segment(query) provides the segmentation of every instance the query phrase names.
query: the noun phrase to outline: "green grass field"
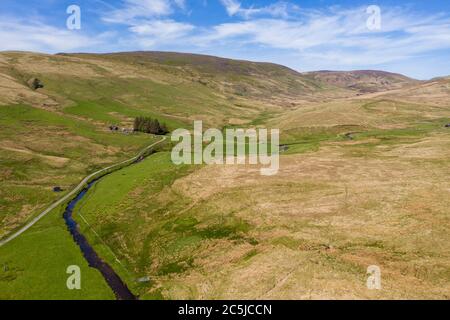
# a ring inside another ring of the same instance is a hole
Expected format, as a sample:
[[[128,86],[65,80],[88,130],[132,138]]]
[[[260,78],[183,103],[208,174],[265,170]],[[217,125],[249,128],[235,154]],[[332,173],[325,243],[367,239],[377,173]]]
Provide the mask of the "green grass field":
[[[4,300],[31,299],[40,299],[44,300],[51,299],[62,300],[99,299],[115,299],[114,295],[98,271],[89,267],[80,250],[73,240],[62,217],[62,208],[58,208],[48,215],[24,234],[0,249],[0,299]],[[81,290],[69,290],[65,284],[69,275],[65,272],[70,265],[78,265],[81,270]]]
[[[136,241],[142,234],[142,227],[146,230],[151,229],[155,236],[166,222],[177,219],[177,213],[189,204],[189,199],[184,199],[164,190],[176,180],[193,170],[187,166],[177,167],[171,163],[169,153],[162,152],[153,155],[140,163],[121,170],[106,177],[97,183],[84,199],[77,205],[75,212],[81,213],[90,225],[86,225],[85,221],[75,217],[80,224],[83,232],[98,251],[110,261],[116,270],[136,294],[152,297],[153,292],[147,293],[149,283],[139,284],[136,279],[148,276],[147,270],[153,266],[146,251],[153,247],[152,241],[161,243],[161,239],[153,240],[144,234],[145,238],[140,241]],[[119,249],[124,246],[135,253],[142,249],[142,254],[134,261],[130,261],[124,256],[125,252]],[[125,238],[117,239],[113,236],[118,232],[124,234]],[[141,203],[136,206],[135,199],[140,199]],[[122,263],[115,262],[114,254]],[[139,189],[139,198],[133,195]],[[170,210],[173,213],[168,216],[166,210]],[[165,243],[168,247],[171,243]]]
[[[149,53],[101,55],[45,55],[9,52],[0,54],[0,189],[0,239],[16,230],[92,172],[131,157],[156,140],[153,136],[109,131],[110,124],[130,129],[135,116],[150,116],[166,123],[171,130],[181,128],[192,129],[193,120],[203,120],[205,128],[280,128],[283,149],[279,174],[271,177],[262,177],[257,166],[175,166],[169,157],[173,143],[168,142],[145,160],[105,176],[95,184],[75,209],[74,218],[99,255],[112,266],[134,293],[143,299],[324,299],[449,298],[448,183],[450,150],[448,101],[444,87],[426,86],[426,90],[436,90],[440,94],[414,98],[408,90],[382,95],[365,95],[318,81],[314,76],[301,74],[279,66],[188,55]],[[61,206],[15,240],[0,248],[0,299],[115,299],[99,272],[89,267],[65,226]],[[369,292],[365,285],[367,265],[377,264],[382,268],[384,292]],[[70,291],[66,287],[68,265],[81,266],[82,291]],[[24,85],[30,77],[39,77],[45,87],[34,91]],[[54,193],[54,186],[61,186],[65,192]]]
[[[0,190],[0,219],[3,223],[0,228],[0,237],[15,229],[61,195],[53,192],[53,186],[61,186],[65,191],[69,190],[90,173],[113,163],[118,162],[132,156],[139,150],[155,141],[153,137],[142,134],[127,135],[108,132],[88,122],[74,119],[47,111],[23,105],[0,106],[0,124],[2,128],[0,135],[0,175],[3,181]]]

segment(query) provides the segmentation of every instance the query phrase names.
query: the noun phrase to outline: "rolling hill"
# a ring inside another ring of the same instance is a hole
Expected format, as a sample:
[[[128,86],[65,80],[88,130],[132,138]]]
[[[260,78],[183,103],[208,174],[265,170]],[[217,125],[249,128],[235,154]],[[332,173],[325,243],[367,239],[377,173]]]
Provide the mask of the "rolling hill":
[[[357,71],[320,71],[307,73],[313,80],[325,82],[330,85],[348,89],[355,90],[361,93],[365,93],[378,92],[411,87],[420,83],[421,82],[399,74],[391,73],[382,71],[366,70],[359,70]]]
[[[287,100],[297,98],[301,95],[306,99],[315,99],[321,86],[297,72],[282,66],[265,63],[258,63],[195,55],[168,53],[157,53],[139,52],[98,55],[88,54],[70,54],[48,55],[28,53],[7,52],[0,55],[0,70],[4,88],[10,89],[1,96],[3,103],[26,103],[31,105],[57,109],[74,106],[80,98],[96,101],[106,100],[129,107],[140,108],[150,107],[161,114],[172,118],[176,116],[188,118],[193,115],[214,115],[224,122],[224,115],[231,116],[238,113],[241,117],[247,113],[253,116],[260,109],[268,108],[279,109]],[[27,87],[27,81],[33,77],[38,77],[45,85],[42,90],[34,91]],[[208,103],[208,111],[199,105]],[[254,103],[250,108],[241,102]]]
[[[128,156],[144,145],[148,139],[143,135],[111,134],[109,126],[116,125],[122,128],[131,128],[134,117],[141,116],[156,117],[171,129],[191,126],[194,119],[204,120],[208,125],[222,127],[227,125],[256,123],[292,108],[301,101],[318,101],[330,99],[326,90],[300,73],[279,65],[241,61],[197,55],[155,52],[138,52],[107,54],[63,54],[51,55],[26,52],[2,52],[0,56],[0,105],[2,131],[0,145],[0,152],[3,160],[1,172],[3,179],[1,194],[3,199],[0,233],[1,237],[32,217],[46,204],[59,195],[51,190],[57,185],[66,190],[88,172]],[[332,96],[344,92],[339,90],[328,93]],[[34,78],[39,84],[38,88],[31,83]]]

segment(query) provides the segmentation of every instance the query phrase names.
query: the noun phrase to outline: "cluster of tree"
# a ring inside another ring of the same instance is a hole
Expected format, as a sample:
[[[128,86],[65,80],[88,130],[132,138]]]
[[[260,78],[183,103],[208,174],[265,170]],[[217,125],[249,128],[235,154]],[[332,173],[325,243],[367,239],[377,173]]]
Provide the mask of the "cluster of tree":
[[[153,119],[149,117],[136,117],[134,123],[134,131],[137,131],[152,134],[160,135],[164,135],[168,133],[169,132],[165,124],[164,123],[160,123],[157,119]]]

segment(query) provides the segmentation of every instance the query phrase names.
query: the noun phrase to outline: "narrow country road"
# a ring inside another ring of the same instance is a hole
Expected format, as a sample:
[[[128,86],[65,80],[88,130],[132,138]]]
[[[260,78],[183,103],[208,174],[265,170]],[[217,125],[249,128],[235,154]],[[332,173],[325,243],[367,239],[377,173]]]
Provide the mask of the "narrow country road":
[[[91,174],[82,180],[73,190],[51,205],[41,213],[20,229],[16,232],[8,237],[0,241],[0,248],[22,234],[30,228],[50,212],[57,207],[70,199],[82,190],[85,185],[93,178],[107,171],[124,165],[128,163],[131,163],[137,160],[146,152],[150,149],[159,144],[165,141],[168,137],[162,137],[162,139],[154,143],[142,150],[139,154],[132,158],[119,163],[100,170]]]

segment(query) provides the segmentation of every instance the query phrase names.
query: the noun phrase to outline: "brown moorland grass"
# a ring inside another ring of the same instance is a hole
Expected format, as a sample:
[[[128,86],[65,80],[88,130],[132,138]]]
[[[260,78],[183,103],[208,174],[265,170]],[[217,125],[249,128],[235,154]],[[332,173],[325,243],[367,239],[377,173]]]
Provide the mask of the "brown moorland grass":
[[[160,188],[152,173],[146,178],[145,170],[140,184],[129,186],[127,196],[112,206],[99,202],[109,181],[102,183],[80,209],[108,245],[112,248],[134,279],[147,275],[152,282],[135,288],[143,298],[196,299],[446,299],[450,296],[449,275],[450,256],[448,225],[448,215],[450,183],[445,178],[450,172],[448,165],[449,134],[439,128],[429,134],[414,137],[406,143],[400,139],[385,145],[378,141],[371,147],[372,139],[361,137],[360,144],[340,142],[323,143],[317,152],[281,156],[280,174],[270,177],[261,176],[256,166],[205,166]],[[382,271],[382,291],[373,291],[366,288],[366,270],[369,265],[378,265]],[[91,233],[92,241],[99,241]]]
[[[450,294],[449,272],[450,258],[448,229],[449,223],[448,211],[450,183],[444,179],[449,173],[449,167],[444,164],[448,156],[445,152],[450,146],[447,135],[428,138],[414,147],[415,152],[427,152],[427,157],[420,160],[407,154],[393,156],[405,146],[400,145],[387,152],[380,151],[376,159],[356,158],[346,155],[345,146],[326,146],[316,153],[282,157],[280,174],[273,178],[261,177],[254,169],[206,167],[176,182],[173,187],[208,207],[200,205],[192,210],[207,212],[203,220],[233,215],[245,220],[251,227],[249,234],[258,243],[254,245],[227,240],[212,242],[193,252],[194,267],[188,271],[160,281],[163,293],[169,298],[324,299],[392,298],[397,299],[448,298]],[[369,265],[379,265],[382,271],[383,287],[381,291],[370,291],[365,287],[366,270]],[[218,183],[210,183],[212,175]]]

